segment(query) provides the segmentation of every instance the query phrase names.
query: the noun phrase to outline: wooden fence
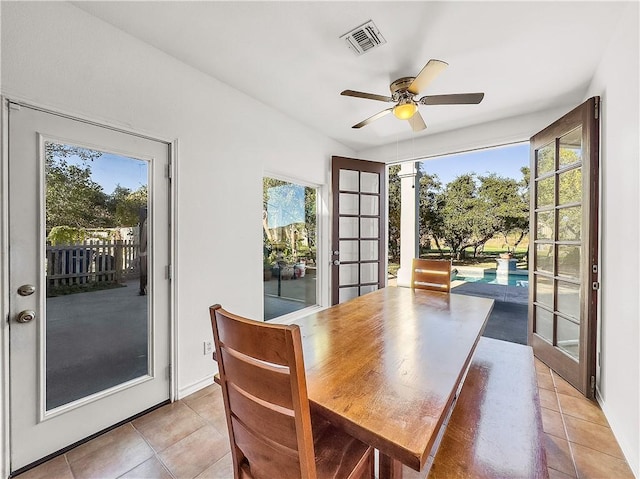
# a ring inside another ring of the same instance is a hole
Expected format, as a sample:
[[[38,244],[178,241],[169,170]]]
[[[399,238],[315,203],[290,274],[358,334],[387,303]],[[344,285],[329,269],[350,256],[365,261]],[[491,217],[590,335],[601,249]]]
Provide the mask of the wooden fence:
[[[46,245],[46,279],[48,288],[61,286],[108,282],[109,283],[118,283],[128,279],[138,277],[140,273],[139,266],[139,244],[128,240],[117,240],[113,242],[99,241],[87,241],[83,243],[62,245]]]

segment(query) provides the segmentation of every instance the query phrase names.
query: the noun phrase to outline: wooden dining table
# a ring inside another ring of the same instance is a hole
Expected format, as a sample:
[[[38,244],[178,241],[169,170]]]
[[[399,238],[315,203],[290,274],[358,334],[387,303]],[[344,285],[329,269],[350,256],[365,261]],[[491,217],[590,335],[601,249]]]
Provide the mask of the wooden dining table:
[[[376,448],[380,452],[379,479],[402,477],[402,464],[418,471],[423,470],[435,453],[434,446],[449,414],[493,305],[492,299],[399,287],[387,287],[294,321],[301,327],[308,394],[312,408],[360,440]]]

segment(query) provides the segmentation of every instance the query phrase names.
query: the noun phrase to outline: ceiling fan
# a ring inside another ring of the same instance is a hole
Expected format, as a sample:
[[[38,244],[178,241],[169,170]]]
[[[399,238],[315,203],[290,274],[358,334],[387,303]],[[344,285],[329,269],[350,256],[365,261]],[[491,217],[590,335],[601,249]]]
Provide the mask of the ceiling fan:
[[[425,129],[426,125],[418,109],[418,105],[472,104],[481,103],[485,93],[448,94],[442,95],[427,95],[418,99],[414,98],[429,85],[449,64],[439,60],[432,59],[427,63],[416,77],[403,77],[392,82],[390,86],[391,96],[386,96],[350,90],[344,90],[341,95],[395,103],[395,106],[382,111],[356,124],[352,128],[359,129],[392,112],[398,119],[407,120],[414,132]]]

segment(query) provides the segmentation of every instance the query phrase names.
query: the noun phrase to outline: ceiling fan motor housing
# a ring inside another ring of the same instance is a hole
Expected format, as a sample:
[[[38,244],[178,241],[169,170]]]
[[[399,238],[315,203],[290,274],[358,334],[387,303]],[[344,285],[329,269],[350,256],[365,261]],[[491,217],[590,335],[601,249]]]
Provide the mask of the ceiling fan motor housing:
[[[408,91],[409,86],[413,83],[415,77],[404,77],[394,81],[390,85],[390,90],[395,101],[397,101],[400,97],[404,96],[408,96],[413,97],[412,93]]]

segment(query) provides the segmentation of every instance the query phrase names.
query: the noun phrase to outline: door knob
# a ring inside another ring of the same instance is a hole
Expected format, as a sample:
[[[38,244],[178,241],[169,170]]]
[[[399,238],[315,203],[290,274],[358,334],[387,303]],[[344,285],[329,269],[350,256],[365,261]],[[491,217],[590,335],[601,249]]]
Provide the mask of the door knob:
[[[18,314],[18,317],[16,318],[17,322],[22,323],[27,323],[35,319],[36,314],[35,311],[31,310],[24,310]]]
[[[337,265],[336,266],[340,265],[340,261],[336,259],[337,260],[333,260],[333,265]]]
[[[32,295],[35,291],[35,286],[30,284],[26,284],[21,286],[18,288],[18,294],[21,296],[28,296]]]

